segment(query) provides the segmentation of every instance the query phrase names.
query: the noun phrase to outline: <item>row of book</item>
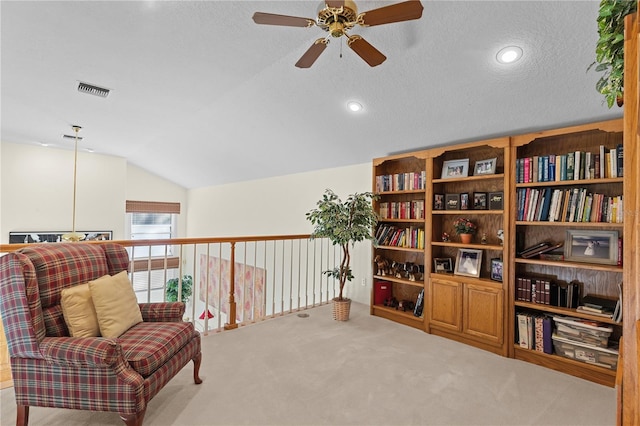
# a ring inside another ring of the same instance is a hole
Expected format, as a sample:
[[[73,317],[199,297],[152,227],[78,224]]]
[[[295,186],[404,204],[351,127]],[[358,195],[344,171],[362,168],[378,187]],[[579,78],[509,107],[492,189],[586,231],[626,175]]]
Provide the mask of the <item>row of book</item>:
[[[619,349],[616,344],[610,345],[609,337],[614,329],[598,322],[583,319],[553,315],[553,317],[547,315],[524,312],[517,312],[516,317],[516,344],[522,348],[549,354],[555,353],[563,357],[611,369],[616,369],[619,356]]]
[[[612,298],[588,294],[581,298],[582,286],[580,283],[574,281],[565,285],[559,285],[551,280],[529,277],[516,277],[516,299],[520,301],[567,308],[574,309],[578,312],[610,319],[618,322],[622,322],[622,290],[621,283],[618,283],[618,298]]]
[[[424,190],[426,183],[426,174],[425,170],[420,172],[411,172],[376,176],[375,180],[376,182],[376,193],[395,191]]]
[[[570,152],[566,154],[524,157],[516,160],[516,183],[527,183],[593,179],[623,177],[623,147],[621,143],[610,149],[601,144],[597,153],[580,151]]]
[[[425,233],[423,228],[413,227],[402,228],[390,225],[382,224],[378,229],[375,236],[377,244],[382,246],[386,246],[410,248],[424,249],[425,245]]]
[[[379,215],[381,219],[425,219],[425,200],[412,200],[414,201],[394,202],[381,202],[379,205]]]
[[[517,221],[578,222],[623,223],[623,195],[611,196],[603,194],[590,192],[587,188],[580,188],[576,187],[563,189],[543,188],[517,188]]]
[[[553,321],[551,317],[541,314],[535,314],[521,312],[517,313],[516,340],[517,344],[522,348],[534,350],[548,354],[553,354],[553,343],[552,339],[553,331]]]
[[[520,301],[574,309],[578,307],[580,298],[581,288],[580,283],[572,282],[565,285],[560,285],[550,280],[532,277],[516,277],[516,299]]]

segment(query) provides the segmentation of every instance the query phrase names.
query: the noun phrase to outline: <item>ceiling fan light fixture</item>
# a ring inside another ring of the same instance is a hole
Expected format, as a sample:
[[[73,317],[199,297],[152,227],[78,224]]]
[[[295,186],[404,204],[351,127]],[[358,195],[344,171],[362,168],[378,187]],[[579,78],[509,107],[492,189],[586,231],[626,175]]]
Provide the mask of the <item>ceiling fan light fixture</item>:
[[[353,112],[358,112],[362,110],[363,108],[362,104],[359,103],[355,101],[349,101],[347,104],[348,109]]]
[[[497,53],[496,58],[497,61],[502,64],[508,64],[513,63],[517,61],[523,56],[523,51],[521,47],[515,46],[509,46],[502,49]]]

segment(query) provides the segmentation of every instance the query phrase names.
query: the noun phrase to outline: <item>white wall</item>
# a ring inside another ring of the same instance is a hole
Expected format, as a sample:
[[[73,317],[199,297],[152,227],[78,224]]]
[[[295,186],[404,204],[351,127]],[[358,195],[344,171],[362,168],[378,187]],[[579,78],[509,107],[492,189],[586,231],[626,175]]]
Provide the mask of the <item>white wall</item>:
[[[372,178],[371,163],[359,165],[323,170],[190,190],[188,199],[189,209],[187,220],[188,226],[187,235],[191,237],[214,236],[230,236],[308,234],[312,232],[312,227],[305,217],[305,213],[314,208],[324,191],[329,188],[344,198],[354,192],[371,191]],[[368,241],[357,244],[352,255],[352,268],[356,278],[345,287],[347,296],[363,303],[369,303],[371,291],[371,245]],[[364,277],[366,286],[361,286]]]
[[[73,183],[73,151],[53,148],[2,142],[0,146],[0,201],[2,208],[0,215],[0,243],[8,243],[8,232],[31,231],[68,231],[72,227]],[[78,152],[76,219],[76,230],[112,230],[114,239],[125,239],[125,199],[181,202],[186,204],[187,190],[128,164],[124,158],[83,152]],[[186,212],[182,216],[178,231],[186,231]]]
[[[181,237],[185,235],[187,230],[188,192],[185,188],[151,173],[131,164],[127,164],[126,183],[126,200],[145,201],[179,202],[181,206],[181,212],[178,217],[177,232],[177,236]]]
[[[112,230],[116,239],[125,239],[125,200],[181,202],[182,211],[178,224],[178,235],[191,237],[307,234],[312,232],[311,224],[305,219],[305,213],[314,208],[326,188],[330,188],[343,198],[354,192],[362,192],[371,190],[371,163],[211,187],[188,190],[128,163],[125,158],[79,152],[76,230]],[[7,243],[10,231],[67,231],[71,229],[73,178],[73,151],[51,148],[2,142],[0,149],[0,243]],[[370,243],[364,242],[357,245],[352,255],[352,267],[356,279],[346,286],[346,295],[363,303],[369,303],[371,283],[371,256]]]

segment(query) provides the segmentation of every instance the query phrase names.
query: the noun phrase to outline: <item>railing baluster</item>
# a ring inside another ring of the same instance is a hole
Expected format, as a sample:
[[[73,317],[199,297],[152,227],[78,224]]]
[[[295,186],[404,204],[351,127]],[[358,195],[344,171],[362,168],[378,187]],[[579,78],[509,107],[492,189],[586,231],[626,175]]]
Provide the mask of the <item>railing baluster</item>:
[[[226,330],[237,328],[238,326],[236,322],[236,313],[235,290],[235,242],[231,242],[230,262],[229,271],[230,269],[229,290],[229,314],[227,320],[229,321],[225,325]]]

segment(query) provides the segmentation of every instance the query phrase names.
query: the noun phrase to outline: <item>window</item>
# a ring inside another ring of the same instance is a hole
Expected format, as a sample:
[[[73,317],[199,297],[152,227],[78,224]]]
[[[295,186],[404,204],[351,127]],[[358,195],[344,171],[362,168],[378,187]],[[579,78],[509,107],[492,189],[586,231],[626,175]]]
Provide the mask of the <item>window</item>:
[[[161,246],[136,246],[129,249],[130,256],[132,260],[132,283],[140,302],[160,301],[164,300],[164,287],[166,280],[178,276],[179,258],[173,255],[173,246],[159,245]],[[168,239],[176,237],[176,226],[177,216],[180,212],[180,203],[134,201],[127,200],[126,207],[130,240],[153,240]]]
[[[130,228],[131,240],[144,240],[167,239],[174,237],[174,215],[169,213],[131,213]],[[149,247],[135,247],[134,254],[135,259],[149,257]],[[164,246],[151,247],[151,257],[165,257],[165,251]],[[169,246],[166,255],[172,255],[170,246]]]

